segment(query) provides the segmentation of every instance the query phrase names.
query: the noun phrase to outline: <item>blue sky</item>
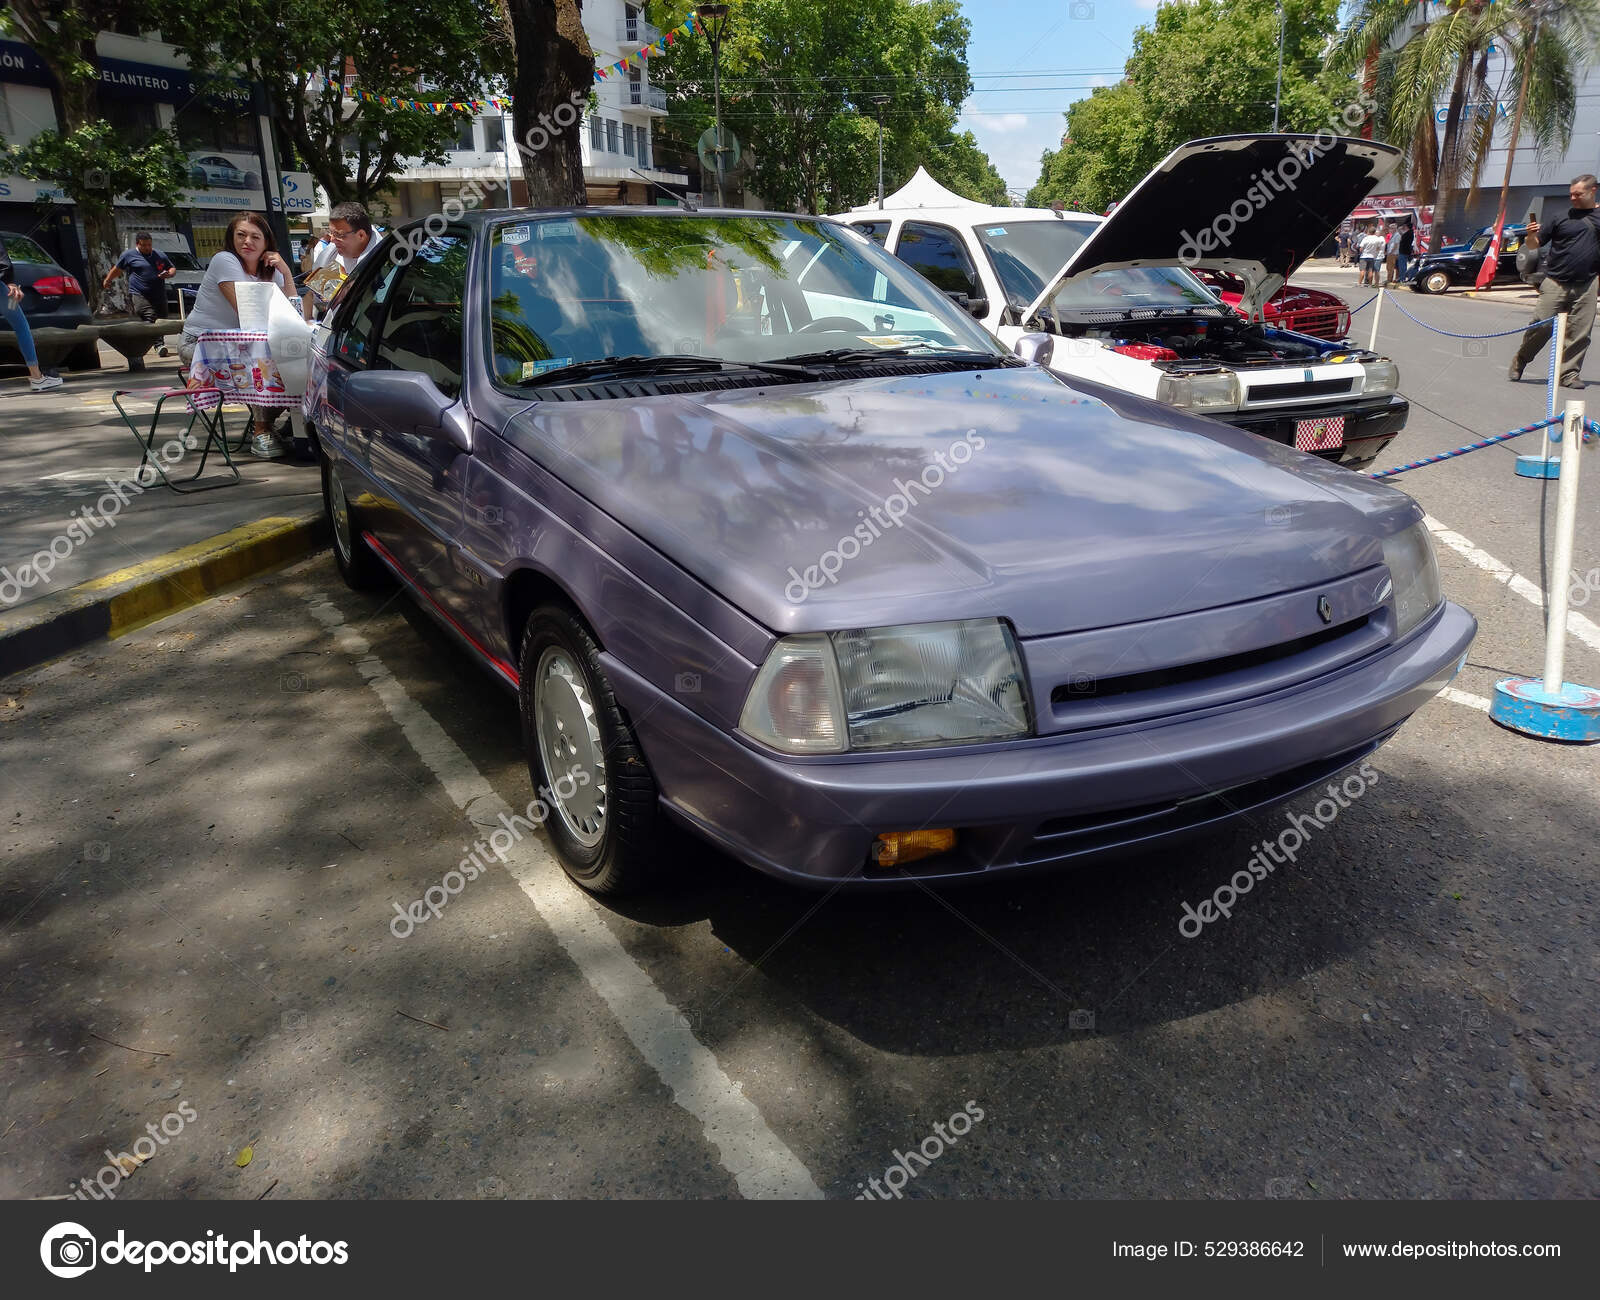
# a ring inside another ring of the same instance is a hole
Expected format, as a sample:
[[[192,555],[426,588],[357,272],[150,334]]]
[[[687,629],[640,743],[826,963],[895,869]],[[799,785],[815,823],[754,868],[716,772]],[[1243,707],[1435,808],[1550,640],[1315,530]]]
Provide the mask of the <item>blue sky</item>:
[[[1040,153],[1059,144],[1064,125],[1062,114],[1069,103],[1088,94],[1093,86],[1117,82],[1131,50],[1133,29],[1152,20],[1158,0],[961,0],[972,29],[967,58],[975,89],[961,114],[960,127],[971,129],[1011,188],[1025,190],[1038,178]]]

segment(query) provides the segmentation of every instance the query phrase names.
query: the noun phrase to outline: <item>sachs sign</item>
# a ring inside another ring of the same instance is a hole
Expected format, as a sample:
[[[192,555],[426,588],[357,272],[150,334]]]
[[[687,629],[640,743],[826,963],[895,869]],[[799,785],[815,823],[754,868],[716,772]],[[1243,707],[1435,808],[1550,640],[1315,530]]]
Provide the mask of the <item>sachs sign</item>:
[[[273,210],[289,213],[310,213],[315,209],[316,203],[313,176],[304,172],[283,172],[279,177],[282,200],[275,194],[272,198]]]

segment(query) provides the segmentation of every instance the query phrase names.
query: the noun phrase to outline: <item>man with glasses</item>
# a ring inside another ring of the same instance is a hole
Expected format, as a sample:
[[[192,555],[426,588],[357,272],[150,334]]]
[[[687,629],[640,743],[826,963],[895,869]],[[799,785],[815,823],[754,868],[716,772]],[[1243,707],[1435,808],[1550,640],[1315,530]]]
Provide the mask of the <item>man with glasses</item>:
[[[330,213],[328,229],[337,253],[337,259],[346,276],[352,274],[359,263],[371,250],[381,237],[383,230],[374,226],[365,208],[359,203],[348,201],[335,205]]]

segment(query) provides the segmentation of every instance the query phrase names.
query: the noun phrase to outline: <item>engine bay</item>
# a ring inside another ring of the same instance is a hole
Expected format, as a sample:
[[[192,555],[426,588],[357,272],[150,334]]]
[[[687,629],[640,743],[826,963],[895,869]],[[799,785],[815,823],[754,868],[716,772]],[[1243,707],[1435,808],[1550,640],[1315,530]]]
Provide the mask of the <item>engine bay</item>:
[[[1244,320],[1230,312],[1225,314],[1154,313],[1148,318],[1064,323],[1061,332],[1065,337],[1089,339],[1127,355],[1160,365],[1173,362],[1205,362],[1230,366],[1304,364],[1321,360],[1330,353],[1342,353],[1344,358],[1355,359],[1356,349],[1340,349],[1298,339]]]

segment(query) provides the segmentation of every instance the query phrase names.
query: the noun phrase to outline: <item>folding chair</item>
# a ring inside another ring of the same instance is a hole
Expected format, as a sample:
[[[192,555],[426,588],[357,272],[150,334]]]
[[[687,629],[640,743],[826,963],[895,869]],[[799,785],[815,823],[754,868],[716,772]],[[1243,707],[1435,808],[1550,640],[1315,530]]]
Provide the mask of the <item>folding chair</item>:
[[[154,388],[113,391],[113,403],[142,449],[141,461],[135,471],[134,480],[144,486],[148,467],[169,489],[179,493],[199,492],[240,482],[241,477],[229,451],[221,408],[222,394],[216,387]],[[184,399],[190,418],[180,434],[166,441],[180,441],[186,450],[193,450],[196,445],[195,424],[198,419],[205,431],[199,463],[192,475],[175,479],[167,473],[166,463],[156,447],[162,409],[167,401],[176,398]],[[200,478],[213,447],[220,451],[231,475],[195,486],[184,486]],[[146,429],[140,427],[141,413],[130,412],[122,403],[124,396],[156,401]],[[215,403],[195,400],[203,395],[215,396]]]

